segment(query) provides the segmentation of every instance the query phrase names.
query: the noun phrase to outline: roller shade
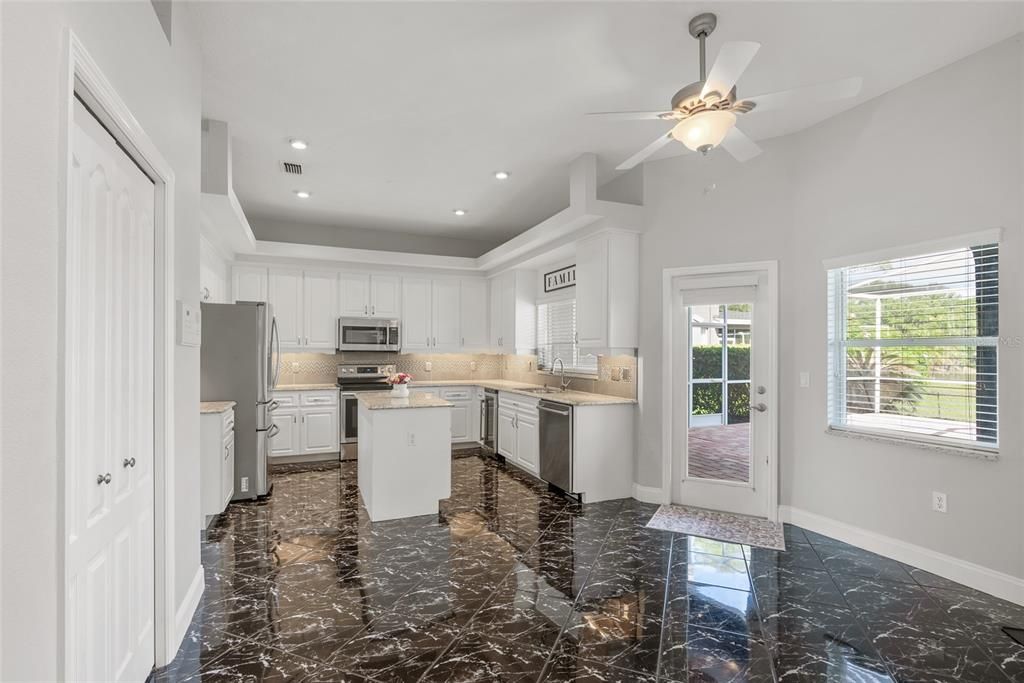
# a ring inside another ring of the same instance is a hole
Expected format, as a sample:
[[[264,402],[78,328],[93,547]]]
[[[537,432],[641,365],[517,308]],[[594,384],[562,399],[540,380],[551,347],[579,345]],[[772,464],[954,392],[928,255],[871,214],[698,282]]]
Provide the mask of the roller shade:
[[[538,368],[552,370],[556,359],[561,358],[567,372],[590,374],[597,374],[597,356],[580,350],[576,343],[576,303],[574,298],[537,304],[537,326]]]
[[[988,243],[831,269],[828,273],[829,344],[829,424],[833,427],[868,431],[931,442],[993,449],[998,443],[998,243]]]

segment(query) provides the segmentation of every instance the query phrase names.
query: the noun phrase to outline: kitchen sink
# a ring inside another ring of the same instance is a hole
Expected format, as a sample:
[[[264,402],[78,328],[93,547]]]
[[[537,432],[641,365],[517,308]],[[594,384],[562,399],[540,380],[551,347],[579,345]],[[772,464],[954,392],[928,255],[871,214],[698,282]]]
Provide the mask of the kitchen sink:
[[[540,388],[532,388],[523,390],[531,393],[546,394],[551,394],[562,393],[560,390],[548,387],[542,387]]]

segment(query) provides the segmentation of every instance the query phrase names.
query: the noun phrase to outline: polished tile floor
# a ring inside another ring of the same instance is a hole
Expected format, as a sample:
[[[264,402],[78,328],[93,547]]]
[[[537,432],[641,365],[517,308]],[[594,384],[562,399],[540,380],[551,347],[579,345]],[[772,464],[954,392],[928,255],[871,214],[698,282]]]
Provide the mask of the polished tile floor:
[[[154,681],[698,681],[1024,681],[1024,650],[1000,632],[1001,624],[1024,625],[1024,609],[834,540],[788,526],[786,552],[772,552],[644,528],[656,507],[627,499],[577,507],[553,495],[526,476],[478,456],[453,460],[453,495],[436,515],[371,524],[359,506],[354,466],[276,475],[273,497],[264,503],[233,505],[202,547],[207,591],[182,648],[171,666],[154,673]]]

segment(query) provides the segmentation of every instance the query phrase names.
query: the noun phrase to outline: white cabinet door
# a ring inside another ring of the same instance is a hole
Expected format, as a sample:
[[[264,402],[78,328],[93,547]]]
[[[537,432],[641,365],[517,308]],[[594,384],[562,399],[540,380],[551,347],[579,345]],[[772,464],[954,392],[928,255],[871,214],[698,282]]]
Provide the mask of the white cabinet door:
[[[336,348],[335,340],[338,314],[338,285],[336,273],[331,272],[304,271],[304,318],[305,328],[304,339],[306,348],[332,350]]]
[[[270,456],[285,456],[298,455],[300,451],[300,445],[299,434],[300,428],[298,411],[286,411],[278,409],[273,415],[273,420],[279,431],[275,436],[269,439]]]
[[[451,430],[452,442],[463,442],[471,440],[471,416],[470,403],[468,402],[454,402],[451,411]]]
[[[233,495],[234,487],[234,453],[235,449],[234,434],[232,433],[229,439],[225,441],[223,449],[221,468],[221,511],[229,503]]]
[[[433,327],[431,339],[433,350],[456,350],[461,347],[460,326],[460,285],[458,281],[436,280],[433,283]]]
[[[515,411],[498,408],[498,435],[496,449],[498,453],[506,457],[515,460],[515,455],[516,444]]]
[[[578,343],[582,346],[602,347],[607,346],[608,286],[608,243],[604,236],[581,241],[577,244],[576,261],[576,299]]]
[[[535,474],[539,472],[539,436],[538,417],[535,410],[530,412],[518,412],[516,422],[516,440],[515,459],[520,466]]]
[[[330,453],[338,450],[339,436],[337,421],[337,406],[329,409],[304,409],[301,413],[301,452],[305,454],[312,453]]]
[[[343,273],[339,276],[340,290],[340,317],[364,317],[370,315],[370,275],[361,273]]]
[[[401,343],[403,352],[417,350],[422,351],[430,349],[432,345],[431,320],[431,280],[419,278],[404,278],[402,284],[402,295],[404,314],[401,321],[402,327],[401,332],[402,338]]]
[[[302,316],[303,300],[302,289],[303,275],[301,270],[281,269],[270,269],[269,274],[269,301],[273,309],[273,314],[277,322],[278,332],[282,347],[294,348],[303,346],[305,338]]]
[[[489,319],[489,338],[488,340],[490,348],[496,351],[502,351],[501,343],[502,329],[502,316],[504,315],[503,284],[505,276],[498,276],[489,280],[490,294]]]
[[[370,315],[379,318],[399,318],[401,310],[401,284],[399,276],[387,275],[372,275],[370,289]]]
[[[461,280],[460,311],[461,347],[468,350],[481,350],[486,348],[488,344],[488,320],[487,315],[488,293],[487,282],[483,280]]]
[[[245,266],[234,266],[232,276],[232,298],[233,302],[244,301],[258,301],[263,302],[267,301],[268,287],[268,268]]]

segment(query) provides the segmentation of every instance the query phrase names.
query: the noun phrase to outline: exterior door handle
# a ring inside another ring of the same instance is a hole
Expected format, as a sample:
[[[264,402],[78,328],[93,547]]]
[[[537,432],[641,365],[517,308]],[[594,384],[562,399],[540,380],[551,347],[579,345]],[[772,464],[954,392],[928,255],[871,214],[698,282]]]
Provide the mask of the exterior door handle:
[[[762,403],[758,403],[756,404],[751,404],[750,407],[755,410],[759,412],[766,412],[767,408],[766,404]]]
[[[133,468],[136,464],[136,459],[133,457],[129,458],[125,458],[123,461],[123,468]]]
[[[97,485],[107,484],[111,483],[112,478],[110,472],[105,474],[101,474],[97,475]]]

